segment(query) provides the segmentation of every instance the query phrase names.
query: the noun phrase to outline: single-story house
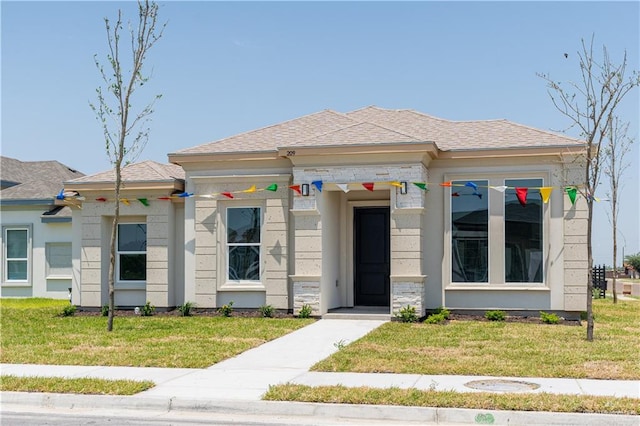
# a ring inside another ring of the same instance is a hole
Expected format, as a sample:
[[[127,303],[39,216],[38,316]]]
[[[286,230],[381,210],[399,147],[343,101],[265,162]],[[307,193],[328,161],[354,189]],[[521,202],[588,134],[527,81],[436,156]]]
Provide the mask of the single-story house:
[[[0,160],[0,202],[2,261],[0,266],[1,284],[0,288],[2,297],[31,297],[68,298],[72,282],[71,206],[57,205],[55,196],[62,189],[63,182],[84,175],[56,161],[40,161],[26,162],[3,156]]]
[[[411,110],[389,110],[373,106],[345,113],[328,110],[168,154],[170,165],[143,163],[129,166],[121,208],[123,222],[118,248],[119,275],[115,286],[118,306],[137,306],[148,301],[160,308],[170,308],[188,301],[204,308],[215,308],[233,301],[236,308],[256,308],[262,305],[297,312],[306,304],[319,316],[338,308],[377,307],[390,315],[410,304],[420,313],[443,306],[456,310],[554,311],[570,316],[585,310],[587,297],[586,202],[575,194],[582,176],[585,142],[503,120],[449,121]],[[74,260],[78,279],[74,284],[74,304],[96,308],[107,302],[106,273],[108,268],[109,228],[115,200],[109,198],[114,176],[109,172],[66,182],[65,191],[76,191],[84,198],[81,209],[74,210]],[[143,171],[144,167],[155,168],[157,175]]]

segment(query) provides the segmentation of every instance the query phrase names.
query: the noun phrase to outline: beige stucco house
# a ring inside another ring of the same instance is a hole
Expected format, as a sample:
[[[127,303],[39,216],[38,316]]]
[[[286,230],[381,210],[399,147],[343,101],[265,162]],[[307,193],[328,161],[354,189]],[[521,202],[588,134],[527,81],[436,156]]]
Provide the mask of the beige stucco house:
[[[170,165],[143,163],[129,166],[122,209],[124,223],[133,224],[122,228],[123,240],[134,245],[122,248],[122,263],[142,270],[124,273],[116,287],[117,305],[134,307],[147,301],[167,309],[189,300],[204,308],[216,308],[233,300],[234,307],[254,308],[267,304],[279,309],[297,312],[305,304],[318,316],[339,308],[374,306],[390,315],[409,304],[422,313],[441,306],[463,310],[557,311],[572,316],[585,309],[587,296],[586,205],[583,199],[570,197],[566,189],[580,182],[584,142],[503,120],[453,122],[414,111],[370,107],[346,113],[327,110],[257,130],[169,154]],[[113,178],[107,173],[66,182],[65,189],[84,196],[83,209],[74,210],[74,252],[78,279],[75,283],[74,304],[94,308],[106,303],[107,231],[115,200],[108,199]],[[142,167],[161,169],[156,176]]]

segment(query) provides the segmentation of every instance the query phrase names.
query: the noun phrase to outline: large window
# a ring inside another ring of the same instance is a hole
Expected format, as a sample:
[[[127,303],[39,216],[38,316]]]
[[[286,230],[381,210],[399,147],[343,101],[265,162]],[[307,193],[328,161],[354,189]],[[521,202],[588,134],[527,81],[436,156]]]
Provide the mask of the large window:
[[[487,181],[475,181],[467,187],[467,181],[455,181],[451,193],[452,253],[452,282],[488,282],[488,258],[489,226]]]
[[[146,281],[146,251],[147,247],[146,224],[132,223],[118,224],[117,248],[118,278],[119,281]]]
[[[538,188],[542,186],[542,179],[511,179],[505,181],[506,190],[504,197],[505,208],[504,221],[505,258],[505,282],[509,283],[516,282],[528,282],[539,283],[543,282],[542,268],[543,258],[543,217],[542,200]],[[524,203],[518,200],[515,188],[528,189],[520,194],[524,199]]]
[[[258,207],[227,208],[226,236],[228,271],[228,280],[239,281],[260,281],[260,255],[261,233],[261,209]]]
[[[21,282],[28,282],[29,276],[29,253],[30,249],[29,234],[29,228],[25,227],[6,227],[4,230],[4,257],[5,261],[4,268],[6,281]]]

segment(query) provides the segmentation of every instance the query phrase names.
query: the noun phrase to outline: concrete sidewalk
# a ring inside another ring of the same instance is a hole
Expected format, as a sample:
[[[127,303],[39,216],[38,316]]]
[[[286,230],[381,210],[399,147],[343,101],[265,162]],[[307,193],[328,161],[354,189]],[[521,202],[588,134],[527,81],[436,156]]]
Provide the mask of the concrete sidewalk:
[[[157,384],[154,388],[131,397],[42,396],[14,397],[6,391],[2,396],[3,404],[29,400],[49,404],[53,401],[82,400],[89,404],[92,399],[97,405],[116,400],[121,406],[124,400],[135,406],[150,406],[167,404],[175,409],[176,405],[199,407],[214,406],[218,407],[249,403],[251,407],[279,406],[259,401],[270,385],[292,383],[316,386],[340,384],[349,387],[409,388],[441,390],[451,390],[459,392],[518,392],[591,395],[640,398],[640,381],[505,377],[396,374],[329,373],[308,371],[312,365],[337,351],[339,346],[356,340],[385,322],[374,320],[335,320],[323,319],[301,329],[205,369],[183,369],[33,365],[0,364],[2,375],[56,377],[85,377],[113,379],[151,380]],[[634,424],[640,423],[638,416],[626,416],[632,419]],[[617,422],[625,416],[615,416]],[[527,423],[534,424],[530,418]],[[578,424],[585,423],[583,418]]]

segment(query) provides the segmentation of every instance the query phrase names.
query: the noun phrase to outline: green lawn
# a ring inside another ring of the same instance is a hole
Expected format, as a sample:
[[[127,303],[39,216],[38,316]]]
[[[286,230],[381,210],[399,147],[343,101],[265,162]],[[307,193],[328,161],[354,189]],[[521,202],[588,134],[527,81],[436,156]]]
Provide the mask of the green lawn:
[[[1,350],[0,359],[2,363],[50,364],[187,368],[204,368],[307,325],[314,320],[291,318],[256,318],[197,316],[186,317],[172,316],[153,316],[149,317],[131,316],[115,317],[113,332],[106,332],[106,318],[99,316],[82,316],[60,317],[61,309],[69,302],[44,299],[0,299]]]
[[[149,389],[153,387],[154,383],[150,381],[118,380],[109,380],[90,378],[68,378],[46,377],[21,377],[5,375],[0,377],[0,390],[5,391],[36,392],[64,393],[97,395],[132,395]]]
[[[640,301],[620,301],[615,306],[610,299],[594,300],[595,326],[595,340],[591,342],[586,341],[586,326],[579,326],[502,322],[452,321],[445,325],[413,324],[394,322],[386,324],[314,366],[315,371],[379,372],[396,373],[513,376],[615,379],[640,379]]]

